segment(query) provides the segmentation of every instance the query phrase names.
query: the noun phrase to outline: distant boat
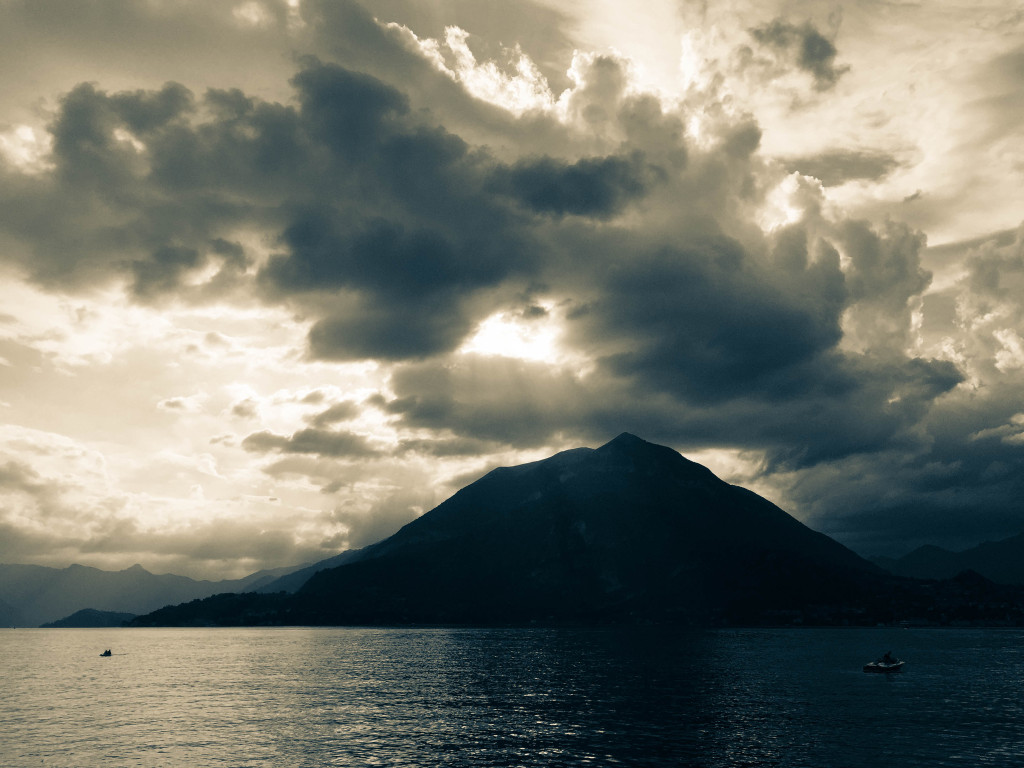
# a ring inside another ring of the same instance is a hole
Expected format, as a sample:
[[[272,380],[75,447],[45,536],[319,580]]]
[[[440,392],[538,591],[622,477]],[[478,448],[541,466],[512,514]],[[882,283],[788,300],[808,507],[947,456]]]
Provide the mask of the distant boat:
[[[871,673],[891,673],[900,672],[905,662],[892,656],[891,653],[886,653],[883,657],[874,661],[864,665],[863,671]]]
[[[112,650],[108,649],[106,650],[99,655],[102,657],[108,657],[112,656]]]

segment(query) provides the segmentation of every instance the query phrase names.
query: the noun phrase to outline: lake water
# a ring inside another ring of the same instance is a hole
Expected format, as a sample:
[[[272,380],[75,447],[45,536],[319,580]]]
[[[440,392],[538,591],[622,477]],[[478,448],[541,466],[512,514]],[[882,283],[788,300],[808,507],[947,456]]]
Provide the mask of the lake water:
[[[1024,632],[1013,630],[838,629],[675,631],[656,630],[330,629],[237,629],[0,630],[0,765],[5,766],[520,766],[807,766],[817,768],[912,766],[1020,766],[1024,762]],[[909,661],[902,675],[864,675],[860,666],[888,649]],[[108,646],[115,656],[98,656]]]

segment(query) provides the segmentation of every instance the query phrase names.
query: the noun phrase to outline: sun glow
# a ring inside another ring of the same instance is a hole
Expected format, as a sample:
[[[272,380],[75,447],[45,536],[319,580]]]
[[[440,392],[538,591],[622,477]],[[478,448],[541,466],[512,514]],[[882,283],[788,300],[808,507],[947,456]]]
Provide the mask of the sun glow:
[[[558,346],[559,329],[550,316],[535,320],[526,320],[508,312],[497,312],[481,322],[476,333],[463,345],[459,352],[501,356],[536,361],[554,362],[560,357]]]
[[[48,157],[51,150],[52,140],[48,132],[22,124],[0,134],[0,158],[4,159],[12,164],[22,172],[32,174],[38,174],[52,169],[52,165],[48,162]]]

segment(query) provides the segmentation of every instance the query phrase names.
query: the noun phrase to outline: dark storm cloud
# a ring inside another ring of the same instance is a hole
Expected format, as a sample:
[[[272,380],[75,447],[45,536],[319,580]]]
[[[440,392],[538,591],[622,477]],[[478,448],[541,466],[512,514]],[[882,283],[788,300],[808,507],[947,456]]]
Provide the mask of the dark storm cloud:
[[[595,398],[574,376],[541,363],[501,358],[466,356],[456,365],[433,361],[399,366],[391,377],[390,386],[397,396],[384,405],[386,411],[401,418],[401,423],[410,427],[453,432],[459,439],[524,447],[543,446],[555,433],[567,429],[574,432],[586,429],[588,406]],[[457,452],[466,443],[443,440],[432,447],[414,440],[403,448],[424,451]]]
[[[419,125],[410,117],[404,96],[379,81],[332,65],[309,64],[294,82],[299,90],[303,126],[324,147],[346,185],[335,206],[297,209],[281,236],[285,252],[274,257],[259,276],[264,285],[279,296],[330,289],[348,292],[345,299],[327,310],[310,332],[310,351],[315,358],[338,359],[419,357],[453,349],[473,326],[462,305],[462,299],[530,267],[531,249],[526,247],[510,213],[481,191],[486,169],[494,162],[471,152],[463,141],[443,130]]]
[[[638,156],[589,158],[571,164],[546,158],[508,168],[440,128],[423,127],[408,115],[407,103],[397,91],[370,77],[309,61],[306,68],[294,81],[300,93],[302,123],[326,147],[348,185],[335,207],[309,207],[296,211],[281,236],[284,252],[272,258],[259,277],[268,290],[283,295],[332,289],[356,292],[316,323],[310,334],[310,351],[315,358],[336,359],[423,357],[455,349],[478,319],[466,310],[465,301],[505,280],[527,280],[538,268],[539,251],[526,222],[513,209],[509,196],[535,210],[607,217],[643,192],[654,170]]]
[[[306,1],[300,6],[319,40],[342,64],[305,57],[290,82],[294,99],[280,104],[231,88],[194,93],[180,85],[109,93],[97,85],[78,85],[65,95],[51,124],[53,169],[33,176],[0,165],[0,227],[17,245],[2,252],[42,285],[69,291],[121,280],[139,301],[210,301],[235,292],[288,308],[310,325],[307,356],[323,360],[378,360],[390,378],[386,392],[358,405],[309,394],[303,402],[323,408],[291,435],[255,431],[240,443],[251,454],[277,454],[268,474],[315,478],[329,494],[358,476],[356,460],[383,456],[364,436],[334,428],[370,406],[381,410],[399,434],[397,456],[454,456],[577,442],[596,444],[625,430],[682,448],[726,447],[758,451],[767,473],[800,475],[793,497],[853,533],[880,525],[873,512],[885,509],[922,521],[931,498],[944,510],[980,508],[957,497],[958,481],[994,504],[986,520],[1005,520],[1019,454],[1009,405],[966,415],[958,387],[970,372],[915,345],[913,312],[941,301],[945,315],[964,325],[965,296],[925,296],[930,277],[920,263],[924,237],[904,226],[829,220],[811,204],[802,220],[766,234],[754,223],[772,180],[758,154],[762,131],[753,119],[711,104],[700,143],[687,138],[688,114],[629,92],[627,67],[610,54],[580,63],[579,84],[563,103],[569,126],[548,115],[518,118],[473,97],[355,3]],[[564,325],[561,344],[582,360],[552,364],[454,352],[484,319],[495,313]],[[834,45],[811,26],[776,21],[752,31],[765,54],[810,74],[820,91],[833,87],[842,74]],[[839,151],[791,163],[826,183],[881,178],[897,165],[895,157]],[[1012,253],[978,253],[970,275],[972,300],[1002,311],[1011,299],[1018,269]],[[862,517],[841,512],[856,483],[833,478],[845,466],[881,499]],[[354,541],[379,532],[372,521],[346,511],[337,514]],[[977,344],[1009,371],[1014,362],[990,328]],[[415,500],[399,498],[378,513],[392,522],[412,518]],[[228,411],[241,419],[258,415],[254,401],[241,401]],[[268,246],[270,254],[254,254],[239,231]],[[394,1],[410,19],[427,12]],[[1004,388],[1003,402],[1016,402],[1013,387]]]
[[[474,320],[460,307],[458,294],[453,291],[441,291],[397,302],[370,298],[360,299],[344,310],[333,311],[329,316],[316,322],[309,332],[308,349],[313,359],[344,361],[378,358],[391,361],[422,358],[449,352],[456,348],[474,327]]]
[[[268,300],[294,305],[314,321],[308,344],[312,357],[332,360],[421,358],[455,349],[479,320],[485,292],[521,289],[536,277],[544,255],[529,215],[611,218],[646,193],[662,173],[638,151],[570,160],[541,156],[507,165],[440,127],[429,114],[411,111],[406,95],[376,78],[307,57],[293,80],[296,105],[268,103],[234,90],[211,89],[198,98],[182,85],[170,82],[158,90],[108,93],[88,83],[77,86],[64,97],[51,126],[53,172],[36,177],[12,175],[1,201],[0,224],[24,243],[12,253],[36,282],[55,287],[82,287],[117,279],[125,281],[139,301],[156,302],[168,297],[202,302],[243,288],[250,259],[228,233],[245,226],[279,232],[280,249],[257,276]],[[47,211],[62,210],[56,221]]]
[[[695,402],[651,385],[650,379],[640,375],[631,377],[591,376],[583,378],[564,372],[553,372],[544,364],[499,358],[465,358],[457,365],[426,363],[398,367],[390,383],[397,397],[384,406],[408,427],[455,433],[460,441],[483,441],[525,448],[543,446],[560,434],[579,435],[582,442],[599,443],[623,428],[684,449],[718,445],[763,451],[766,471],[787,472],[825,464],[852,455],[877,453],[888,448],[917,449],[923,438],[916,430],[936,399],[956,386],[963,378],[951,363],[923,360],[888,362],[834,353],[790,373],[795,380],[804,375],[808,381],[795,384],[789,397],[749,390],[712,402]],[[450,451],[448,438],[442,438],[432,447],[424,442],[413,443],[420,452]],[[679,366],[679,378],[686,376],[685,365]]]
[[[841,538],[861,553],[899,556],[922,544],[934,544],[960,550],[986,540],[997,540],[1024,531],[1019,502],[1024,489],[1024,445],[1007,443],[998,436],[972,440],[959,415],[941,407],[925,428],[930,444],[920,451],[897,451],[862,454],[804,471],[791,491],[792,497],[808,514],[808,522],[819,530]]]
[[[1001,539],[1024,530],[1019,503],[1024,466],[1024,403],[1020,395],[1024,381],[1024,351],[1013,346],[1024,328],[1024,238],[1018,230],[1016,239],[999,232],[987,240],[959,245],[967,271],[956,283],[925,297],[921,330],[923,343],[953,346],[961,360],[959,372],[946,362],[950,378],[943,382],[942,370],[929,366],[938,377],[916,378],[894,392],[895,400],[879,405],[879,413],[902,409],[909,418],[901,439],[870,452],[842,457],[802,471],[796,479],[790,495],[808,513],[811,524],[848,542],[861,552],[900,555],[925,542],[960,550],[984,540]],[[954,375],[962,379],[962,386],[948,390]]]
[[[606,355],[603,364],[619,375],[639,376],[654,386],[697,401],[725,400],[753,390],[768,398],[799,396],[806,382],[806,364],[836,345],[841,336],[839,320],[847,294],[837,258],[825,258],[787,273],[759,269],[739,243],[725,236],[702,240],[696,238],[683,247],[666,247],[614,264],[607,274],[600,301],[580,323],[591,337],[632,339],[628,349]]]
[[[0,223],[25,244],[13,253],[37,282],[66,288],[126,277],[139,300],[152,301],[163,295],[200,296],[232,290],[242,280],[247,259],[226,233],[239,226],[280,227],[283,251],[264,268],[259,278],[272,300],[302,302],[304,292],[346,291],[355,314],[341,307],[326,311],[311,340],[313,354],[327,358],[390,356],[421,356],[454,347],[471,326],[460,300],[515,273],[529,273],[534,253],[509,203],[483,192],[485,182],[500,165],[482,153],[472,153],[462,140],[409,114],[404,95],[373,78],[309,59],[294,80],[299,107],[264,103],[234,91],[210,90],[198,101],[180,86],[169,84],[157,92],[106,93],[88,84],[77,87],[64,98],[52,125],[54,173],[37,178],[10,174]],[[195,274],[212,266],[219,267],[217,278],[202,286],[192,285]],[[47,212],[62,210],[57,220]]]
[[[432,439],[409,439],[401,441],[397,451],[399,455],[410,453],[438,457],[466,456],[470,457],[482,455],[502,447],[503,442],[485,440],[474,438],[450,437],[439,437]]]
[[[174,291],[181,283],[184,276],[204,263],[198,251],[192,248],[167,245],[156,249],[151,255],[149,259],[132,261],[131,268],[134,278],[132,289],[140,299]]]
[[[400,33],[377,22],[402,21],[428,8],[430,4],[397,2],[390,5],[395,8],[405,5],[395,18],[389,18],[374,7],[369,9],[356,0],[306,0],[301,7],[301,11],[316,40],[318,50],[327,51],[329,58],[348,68],[366,73],[401,89],[412,99],[416,99],[416,107],[446,112],[448,120],[462,128],[472,127],[497,137],[507,136],[510,127],[515,134],[514,121],[503,110],[475,99],[450,77],[424,62],[423,57],[409,47],[408,42]],[[510,5],[508,12],[502,7],[489,7],[487,13],[492,20],[517,13]]]
[[[237,274],[246,259],[222,232],[265,214],[258,193],[272,185],[277,192],[288,186],[280,176],[275,179],[258,161],[265,132],[259,109],[244,117],[196,124],[198,105],[180,86],[169,84],[159,91],[108,94],[90,85],[80,85],[65,96],[50,128],[53,137],[52,174],[21,176],[6,168],[0,225],[23,244],[10,252],[35,281],[48,286],[72,288],[104,283],[113,278],[129,278],[140,298],[149,299],[161,293],[181,291],[184,280],[212,261]],[[261,152],[275,155],[284,148],[276,141]],[[210,93],[203,104],[218,100],[217,93]]]
[[[825,37],[809,22],[799,25],[795,25],[782,19],[776,19],[768,24],[750,30],[751,36],[762,45],[784,52],[793,57],[797,66],[813,76],[816,90],[827,90],[833,87],[841,76],[847,71],[847,67],[836,67],[835,62],[837,51],[833,43]]]
[[[542,445],[559,434],[578,434],[597,441],[624,428],[679,446],[729,445],[763,451],[770,471],[791,471],[898,446],[905,451],[921,443],[917,428],[934,403],[964,379],[953,363],[905,355],[912,301],[928,286],[928,275],[920,267],[921,236],[895,223],[876,231],[862,222],[845,222],[827,233],[832,242],[811,235],[801,224],[776,231],[760,251],[723,234],[693,228],[685,244],[608,229],[591,238],[574,230],[587,267],[564,275],[587,300],[571,304],[567,317],[570,344],[591,351],[597,370],[584,377],[540,363],[462,356],[457,362],[431,361],[396,368],[389,384],[396,397],[383,406],[409,428],[449,430],[461,438],[504,441],[523,448]],[[844,324],[848,321],[867,351],[843,350]],[[841,248],[849,264],[844,274],[837,248]]]
[[[409,112],[408,97],[375,78],[340,67],[308,59],[305,68],[291,80],[298,91],[303,114],[310,131],[334,151],[337,157],[351,163],[367,159],[364,153],[378,151],[382,132],[392,136],[402,131],[401,119]],[[458,143],[453,150],[458,154],[464,149]]]
[[[453,350],[494,306],[488,295],[511,297],[538,281],[556,292],[584,294],[570,324],[571,338],[596,352],[604,374],[631,381],[637,392],[662,392],[694,407],[752,397],[768,403],[855,391],[865,369],[850,365],[837,351],[842,314],[860,303],[904,317],[907,298],[922,289],[924,278],[901,259],[905,248],[851,223],[835,235],[850,251],[852,270],[844,277],[834,248],[795,229],[766,244],[767,260],[716,227],[712,218],[752,191],[750,160],[761,132],[749,119],[719,126],[720,148],[695,159],[677,125],[642,98],[626,99],[622,69],[611,58],[594,61],[592,77],[581,89],[579,108],[608,128],[619,122],[631,142],[615,153],[574,159],[541,156],[504,163],[439,126],[431,115],[411,110],[408,96],[374,77],[307,58],[293,79],[296,105],[270,104],[231,90],[211,90],[198,99],[181,86],[110,94],[84,84],[67,95],[53,124],[55,171],[50,179],[25,183],[37,202],[66,202],[81,208],[80,232],[13,217],[41,257],[25,262],[41,281],[82,281],[122,273],[141,300],[190,291],[189,279],[212,263],[233,280],[242,280],[247,255],[225,235],[233,227],[253,222],[278,233],[278,250],[257,274],[267,299],[295,306],[314,321],[308,340],[311,356],[329,360],[426,358]],[[692,210],[670,230],[638,233],[623,227],[599,228],[640,198],[654,210],[680,201]],[[320,431],[249,437],[247,446],[315,452]],[[410,424],[426,423],[441,404],[411,394],[390,405]],[[480,436],[492,440],[504,428],[515,442],[522,426],[480,417]],[[813,39],[809,30],[775,25],[761,31],[764,40]],[[647,158],[656,157],[687,177],[681,186],[668,184],[667,171]],[[536,441],[546,428],[534,427],[526,439]]]
[[[519,162],[509,168],[498,169],[492,177],[491,188],[496,192],[514,197],[535,211],[560,216],[569,214],[599,218],[606,218],[620,212],[632,199],[643,197],[657,172],[645,164],[642,154],[637,153],[629,157],[585,158],[571,164],[558,162],[550,158]]]
[[[815,155],[784,159],[786,167],[806,175],[815,177],[826,187],[837,186],[849,181],[863,180],[872,181],[883,179],[902,165],[901,161],[893,155],[880,152],[836,149]]]

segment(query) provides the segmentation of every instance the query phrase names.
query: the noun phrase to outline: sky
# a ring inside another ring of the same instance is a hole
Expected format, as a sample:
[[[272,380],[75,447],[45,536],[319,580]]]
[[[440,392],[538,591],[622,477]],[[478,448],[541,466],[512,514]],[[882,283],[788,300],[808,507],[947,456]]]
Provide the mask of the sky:
[[[957,550],[1024,532],[1024,11],[1015,0],[880,1],[511,0],[0,0],[0,548],[0,562],[146,569],[214,579],[313,561],[381,539],[496,466],[524,463],[579,445],[597,447],[624,431],[674,448],[864,555],[901,555],[926,542]]]

